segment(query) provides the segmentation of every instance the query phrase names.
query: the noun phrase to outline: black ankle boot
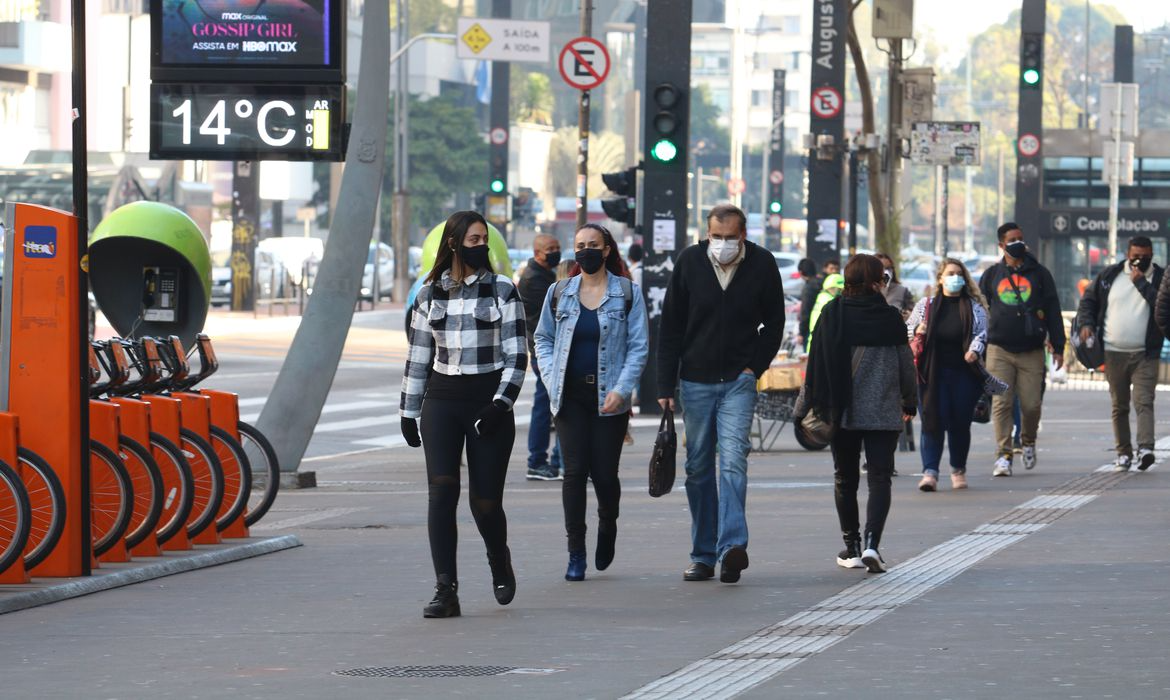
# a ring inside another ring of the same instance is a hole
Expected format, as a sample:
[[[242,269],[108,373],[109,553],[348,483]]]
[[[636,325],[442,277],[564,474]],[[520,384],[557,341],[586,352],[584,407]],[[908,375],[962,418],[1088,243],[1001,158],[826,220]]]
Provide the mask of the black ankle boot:
[[[516,581],[510,558],[510,550],[505,548],[503,556],[494,558],[489,555],[488,559],[492,574],[493,592],[497,601],[501,605],[507,605],[513,600],[516,590]]]
[[[457,593],[458,583],[452,580],[445,574],[437,577],[434,598],[424,608],[424,618],[438,618],[457,617],[461,615],[460,605]]]
[[[599,525],[597,540],[597,546],[595,556],[595,563],[598,570],[605,570],[612,562],[615,556],[615,548],[617,531],[615,522],[602,529]]]
[[[844,568],[865,568],[865,564],[862,560],[862,551],[860,535],[856,532],[844,532],[843,537],[845,548],[837,555],[837,564]]]

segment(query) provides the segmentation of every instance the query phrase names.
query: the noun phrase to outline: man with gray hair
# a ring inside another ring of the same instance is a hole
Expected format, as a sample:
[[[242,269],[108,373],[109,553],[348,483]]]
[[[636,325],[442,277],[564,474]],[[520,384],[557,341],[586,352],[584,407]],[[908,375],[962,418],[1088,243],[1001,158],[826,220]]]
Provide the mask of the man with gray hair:
[[[782,282],[772,253],[746,240],[746,218],[741,209],[726,203],[712,208],[707,220],[707,239],[680,252],[668,284],[660,324],[657,385],[660,406],[673,410],[676,389],[680,389],[686,432],[686,489],[692,520],[691,564],[682,575],[687,582],[712,579],[716,562],[721,564],[720,581],[735,584],[748,566],[748,533],[745,511],[750,430],[757,396],[757,381],[777,354],[784,325]]]
[[[551,235],[542,233],[535,236],[532,255],[520,277],[517,287],[525,308],[529,353],[536,380],[536,385],[528,436],[529,455],[528,460],[527,479],[548,481],[562,478],[559,463],[550,463],[548,455],[551,427],[551,413],[549,397],[546,387],[540,376],[540,369],[535,359],[534,335],[548,290],[556,282],[556,269],[561,259],[561,248],[558,239]]]

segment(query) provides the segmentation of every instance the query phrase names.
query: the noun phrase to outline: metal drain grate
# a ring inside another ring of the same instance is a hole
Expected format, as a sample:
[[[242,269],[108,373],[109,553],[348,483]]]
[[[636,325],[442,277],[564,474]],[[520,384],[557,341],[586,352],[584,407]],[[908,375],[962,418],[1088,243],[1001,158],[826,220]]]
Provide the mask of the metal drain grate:
[[[434,666],[407,666],[367,667],[334,671],[333,675],[353,677],[397,677],[420,678],[465,677],[483,677],[517,673],[530,673],[537,674],[554,672],[556,669],[530,669],[502,666],[432,665]]]

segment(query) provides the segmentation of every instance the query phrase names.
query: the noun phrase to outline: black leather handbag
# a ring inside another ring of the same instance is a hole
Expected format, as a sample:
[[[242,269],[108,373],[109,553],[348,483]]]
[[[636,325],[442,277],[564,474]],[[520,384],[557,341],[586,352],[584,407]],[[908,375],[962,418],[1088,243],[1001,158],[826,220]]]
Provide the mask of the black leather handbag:
[[[649,467],[649,494],[653,497],[660,497],[672,491],[676,475],[677,434],[675,428],[673,411],[668,408],[664,410],[650,460]]]

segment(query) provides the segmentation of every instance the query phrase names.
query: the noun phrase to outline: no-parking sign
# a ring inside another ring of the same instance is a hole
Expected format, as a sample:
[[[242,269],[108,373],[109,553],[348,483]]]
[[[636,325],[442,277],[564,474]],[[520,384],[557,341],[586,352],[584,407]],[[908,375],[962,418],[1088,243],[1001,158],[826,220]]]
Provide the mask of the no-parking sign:
[[[610,60],[606,48],[598,41],[590,37],[578,37],[568,42],[562,50],[558,62],[559,69],[562,77],[568,85],[579,90],[590,90],[601,85],[607,76],[610,68]]]

